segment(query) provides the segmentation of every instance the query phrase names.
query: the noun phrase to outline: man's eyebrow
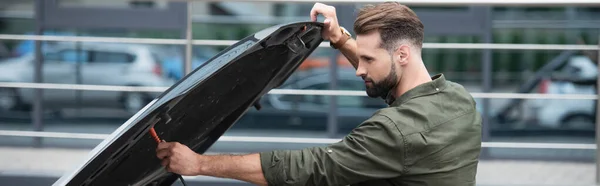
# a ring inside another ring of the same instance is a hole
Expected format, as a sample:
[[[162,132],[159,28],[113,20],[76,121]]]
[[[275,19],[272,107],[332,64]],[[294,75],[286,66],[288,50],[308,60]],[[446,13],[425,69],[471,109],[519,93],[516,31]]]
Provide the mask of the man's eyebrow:
[[[368,55],[362,54],[358,56],[361,58],[366,60],[375,59],[373,57]]]

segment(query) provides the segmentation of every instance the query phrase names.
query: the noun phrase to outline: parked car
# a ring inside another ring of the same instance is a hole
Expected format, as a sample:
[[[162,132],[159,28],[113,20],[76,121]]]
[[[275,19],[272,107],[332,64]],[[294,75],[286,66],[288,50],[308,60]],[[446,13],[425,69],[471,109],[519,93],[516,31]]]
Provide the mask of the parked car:
[[[34,53],[35,49],[35,41],[33,40],[23,40],[18,42],[12,52],[12,55],[16,57],[22,56]],[[76,36],[76,34],[72,32],[60,32],[50,31],[46,31],[42,33],[44,34],[42,35],[52,36]],[[42,41],[41,44],[42,49],[45,50],[52,48],[54,44],[61,43],[69,43],[71,42],[57,41]],[[33,32],[26,32],[25,35],[35,35],[35,33]]]
[[[330,66],[333,53],[333,49],[319,48],[304,61],[303,62],[298,68],[299,71],[309,70],[322,68],[326,68]],[[345,68],[351,68],[353,67],[346,57],[342,54],[340,53],[336,53],[336,57],[335,61],[336,61],[338,67]]]
[[[573,99],[569,100],[563,99],[541,99],[534,102],[537,113],[537,119],[542,126],[554,128],[560,128],[595,129],[595,108],[596,102],[592,100]],[[574,56],[569,59],[567,64],[558,71],[543,79],[539,88],[539,93],[550,94],[574,94],[593,95],[597,94],[596,87],[596,79],[598,75],[597,64],[585,56]]]
[[[596,102],[592,100],[564,99],[526,99],[514,98],[507,100],[507,104],[503,105],[493,116],[496,127],[505,128],[520,128],[522,127],[539,129],[539,127],[550,129],[577,129],[594,130]],[[516,93],[566,94],[596,94],[595,90],[596,78],[598,74],[596,64],[589,56],[580,55],[577,51],[568,50],[555,57],[538,70],[524,82],[520,84]]]
[[[261,98],[262,109],[258,110],[252,110],[242,117],[235,128],[285,129],[310,130],[319,130],[324,131],[327,127],[328,115],[330,111],[330,96],[316,95],[267,94]],[[386,107],[383,99],[364,96],[337,96],[338,129],[340,133],[347,133],[368,118],[378,109]],[[328,68],[303,71],[298,71],[292,75],[279,89],[285,89],[318,90],[329,90],[330,82],[330,74]],[[341,68],[338,74],[338,82],[336,90],[344,90],[365,91],[365,87],[364,82],[361,78],[356,76],[354,68]]]
[[[157,58],[158,58],[162,66],[164,72],[163,73],[166,77],[172,79],[176,81],[181,79],[184,75],[184,67],[185,57],[183,52],[182,47],[172,46],[168,47],[160,46],[153,46],[154,50],[157,54]],[[195,69],[217,54],[218,54],[218,51],[212,48],[204,46],[194,46],[192,54],[192,70]]]
[[[133,86],[171,86],[174,82],[163,77],[161,65],[147,46],[126,44],[90,43],[83,43],[79,46],[72,44],[58,44],[44,52],[43,71],[43,83],[71,84]],[[90,91],[47,89],[43,91],[44,108],[57,109],[79,106],[92,107],[120,107],[133,114],[139,110],[161,92],[129,92],[107,91]],[[23,56],[0,62],[0,82],[33,82],[34,66],[34,57],[31,53]],[[0,110],[27,109],[32,104],[34,96],[34,89],[0,88]]]

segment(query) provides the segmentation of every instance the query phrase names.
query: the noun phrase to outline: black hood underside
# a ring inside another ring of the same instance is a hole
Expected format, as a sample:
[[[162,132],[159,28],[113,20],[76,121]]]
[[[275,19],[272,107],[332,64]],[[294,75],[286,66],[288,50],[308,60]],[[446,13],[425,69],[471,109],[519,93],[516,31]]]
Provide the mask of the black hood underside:
[[[82,186],[101,185],[170,185],[176,180],[178,175],[167,172],[160,164],[155,152],[157,144],[148,132],[153,126],[160,138],[171,142],[176,141],[188,146],[197,153],[204,153],[262,96],[272,89],[281,85],[318,46],[323,40],[321,36],[322,23],[313,22],[298,22],[272,27],[245,38],[224,50],[193,71],[171,87],[132,117],[91,152],[89,158],[74,171],[61,177],[54,185]]]

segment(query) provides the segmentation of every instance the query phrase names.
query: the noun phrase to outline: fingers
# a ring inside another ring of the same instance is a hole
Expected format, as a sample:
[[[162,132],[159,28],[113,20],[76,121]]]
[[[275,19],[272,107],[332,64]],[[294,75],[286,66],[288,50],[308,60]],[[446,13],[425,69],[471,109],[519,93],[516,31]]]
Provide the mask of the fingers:
[[[327,28],[329,28],[331,24],[331,19],[325,19],[324,22],[324,26]]]
[[[310,16],[312,21],[316,21],[317,17],[318,14],[322,14],[324,16],[325,20],[323,21],[324,25],[324,28],[322,33],[323,39],[332,41],[336,41],[340,36],[341,34],[339,31],[339,25],[337,22],[336,11],[335,7],[326,5],[321,3],[315,3],[312,9],[311,8]]]
[[[312,21],[316,21],[317,19],[318,14],[322,14],[326,19],[329,18],[335,18],[335,9],[333,6],[329,6],[321,3],[315,3],[315,4],[311,10],[310,13],[310,17]]]
[[[161,161],[161,165],[165,167],[169,167],[168,166],[170,162],[170,159],[168,158],[166,158]]]
[[[158,150],[157,153],[157,157],[160,159],[165,159],[167,157],[171,156],[171,154],[172,150],[170,149],[160,149],[162,150]]]
[[[163,141],[158,144],[157,151],[161,149],[170,148],[177,142],[167,142]]]
[[[313,7],[310,12],[310,17],[312,21],[316,21],[317,19],[318,14],[323,13],[324,5],[324,4],[319,3],[315,3]]]
[[[164,142],[164,141],[160,143],[159,144],[156,150],[156,154],[159,159],[163,159],[166,157],[171,156],[173,149],[173,147],[175,147],[177,143],[178,142]]]
[[[318,14],[315,8],[316,7],[313,7],[310,12],[310,17],[312,21],[316,21],[316,18]]]

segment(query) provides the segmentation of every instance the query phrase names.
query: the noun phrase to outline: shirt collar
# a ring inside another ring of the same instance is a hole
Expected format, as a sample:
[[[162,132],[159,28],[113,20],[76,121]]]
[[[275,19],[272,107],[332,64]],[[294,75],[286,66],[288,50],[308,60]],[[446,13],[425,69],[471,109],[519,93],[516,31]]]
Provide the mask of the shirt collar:
[[[424,83],[413,88],[403,94],[397,98],[394,98],[391,90],[384,99],[388,105],[393,106],[397,106],[413,98],[428,95],[437,93],[445,89],[447,85],[447,81],[442,73],[431,76],[432,80],[431,82]]]

